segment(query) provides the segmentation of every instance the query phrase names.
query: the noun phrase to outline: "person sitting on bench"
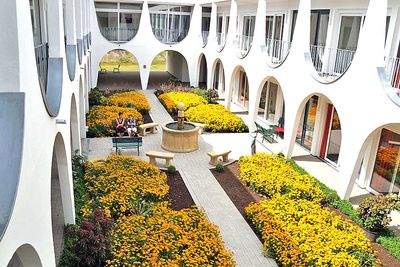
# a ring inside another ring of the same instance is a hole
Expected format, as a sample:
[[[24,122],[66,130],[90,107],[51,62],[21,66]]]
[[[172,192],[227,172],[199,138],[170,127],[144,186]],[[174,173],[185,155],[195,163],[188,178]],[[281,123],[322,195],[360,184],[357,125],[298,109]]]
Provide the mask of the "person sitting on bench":
[[[116,127],[115,125],[116,135],[119,137],[123,137],[125,133],[126,129],[125,128],[125,121],[123,117],[123,113],[119,111],[118,116],[116,119]]]
[[[133,117],[130,113],[130,115],[128,115],[128,119],[126,121],[126,126],[128,134],[128,136],[133,137],[137,137],[138,135],[138,123],[137,119],[133,119]]]

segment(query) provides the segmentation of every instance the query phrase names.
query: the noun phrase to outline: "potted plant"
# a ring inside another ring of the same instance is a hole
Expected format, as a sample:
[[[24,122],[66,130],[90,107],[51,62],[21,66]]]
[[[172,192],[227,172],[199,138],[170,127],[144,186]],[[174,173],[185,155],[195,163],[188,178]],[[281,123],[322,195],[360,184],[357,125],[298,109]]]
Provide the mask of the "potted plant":
[[[366,198],[365,198],[357,209],[357,213],[362,221],[364,230],[368,238],[374,243],[380,232],[381,232],[390,224],[391,220],[390,213],[395,209],[399,209],[400,204],[400,200],[399,196],[392,194],[385,195],[381,194]]]

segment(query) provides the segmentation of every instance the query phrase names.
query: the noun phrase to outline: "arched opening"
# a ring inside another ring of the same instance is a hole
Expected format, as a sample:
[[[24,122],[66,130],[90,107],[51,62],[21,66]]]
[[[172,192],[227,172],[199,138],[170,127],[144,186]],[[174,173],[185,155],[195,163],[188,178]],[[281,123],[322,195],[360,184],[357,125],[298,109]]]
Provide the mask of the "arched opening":
[[[257,120],[269,125],[277,126],[277,133],[282,139],[284,136],[284,130],[285,105],[284,96],[281,87],[278,81],[274,78],[269,78],[264,84],[261,90],[258,101],[257,110]]]
[[[202,33],[203,47],[205,47],[207,45],[210,27],[211,17],[211,5],[204,5],[206,6],[202,6]]]
[[[68,165],[68,161],[64,141],[60,133],[56,135],[52,156],[51,175],[51,211],[52,233],[56,265],[59,262],[64,248],[64,228],[66,223],[74,223],[74,209],[72,187],[72,177]]]
[[[75,95],[73,94],[71,99],[70,118],[70,123],[71,151],[71,155],[74,155],[77,150],[80,152],[81,149],[80,144],[79,131],[78,112],[78,108],[77,108]]]
[[[99,72],[97,86],[100,90],[105,91],[109,90],[109,93],[121,91],[125,91],[134,89],[141,88],[141,82],[140,77],[139,64],[135,56],[130,52],[126,50],[120,49],[116,49],[111,51],[110,51],[101,58],[99,65]]]
[[[217,90],[218,92],[219,97],[222,98],[225,96],[225,73],[223,65],[221,61],[222,60],[217,59],[214,65],[212,85],[212,88]]]
[[[322,95],[313,95],[305,101],[301,108],[301,114],[297,126],[296,143],[307,150],[311,154],[320,158],[335,166],[337,166],[339,162],[340,151],[342,138],[342,133],[339,115],[337,110],[331,101],[326,97]]]
[[[227,2],[218,2],[216,3],[217,7],[217,25],[216,29],[217,45],[218,43],[217,50],[219,52],[221,52],[225,46],[229,27],[230,15],[230,1],[225,1]]]
[[[199,88],[206,89],[207,89],[207,72],[208,74],[207,62],[204,54],[201,54],[199,62],[198,83]]]
[[[168,50],[162,52],[155,56],[152,62],[150,75],[149,77],[148,88],[153,89],[161,88],[159,87],[164,84],[181,85],[187,86],[190,84],[189,75],[189,71],[187,62],[184,56],[180,53],[176,51],[172,50]]]
[[[87,137],[86,136],[86,110],[85,106],[86,104],[85,93],[83,84],[82,77],[80,77],[79,82],[79,114],[80,130],[80,134],[81,138]]]
[[[154,4],[149,4],[150,18],[153,33],[158,40],[163,43],[167,44],[171,44],[178,43],[184,39],[187,35],[190,27],[191,18],[193,9],[193,6],[182,5]]]
[[[231,87],[232,95],[230,101],[235,105],[231,106],[231,110],[236,111],[234,110],[241,111],[246,111],[247,113],[249,106],[249,84],[246,72],[243,68],[244,67],[239,67],[233,72],[233,76],[231,82]]]
[[[31,245],[25,244],[21,246],[20,246],[13,255],[7,266],[8,267],[23,267],[27,266],[36,267],[41,267],[42,265],[39,256],[36,251]]]
[[[127,42],[131,40],[135,37],[139,27],[141,17],[142,7],[142,3],[111,2],[97,2],[96,0],[95,4],[98,26],[103,37],[112,42],[120,43]]]

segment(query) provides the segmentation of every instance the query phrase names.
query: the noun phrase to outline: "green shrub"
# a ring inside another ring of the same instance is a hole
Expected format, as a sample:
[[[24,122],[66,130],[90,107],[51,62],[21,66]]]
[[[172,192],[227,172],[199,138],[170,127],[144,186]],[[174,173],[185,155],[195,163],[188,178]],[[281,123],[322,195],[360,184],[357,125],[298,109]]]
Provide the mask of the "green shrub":
[[[221,172],[220,173],[224,171],[224,165],[220,163],[219,162],[216,166],[216,168],[215,168],[217,172]]]
[[[167,170],[169,174],[175,174],[176,170],[176,167],[172,165],[170,166],[169,166]]]
[[[106,99],[103,95],[99,89],[100,88],[94,87],[96,88],[92,88],[89,93],[89,105],[90,107],[98,105],[103,105],[106,100]]]
[[[377,242],[379,243],[390,252],[391,255],[400,260],[400,236],[397,236],[393,233],[388,231],[384,233],[384,234],[377,238]]]
[[[359,225],[362,226],[362,222],[353,206],[352,205],[348,200],[337,200],[331,204],[334,207],[340,211],[344,214],[348,216],[352,220]]]

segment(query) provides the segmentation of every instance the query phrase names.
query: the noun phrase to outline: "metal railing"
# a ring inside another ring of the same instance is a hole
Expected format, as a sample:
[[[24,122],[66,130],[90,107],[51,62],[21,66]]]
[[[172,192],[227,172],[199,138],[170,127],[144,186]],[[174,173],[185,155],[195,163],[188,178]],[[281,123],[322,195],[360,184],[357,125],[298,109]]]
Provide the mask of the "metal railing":
[[[217,42],[218,48],[218,52],[221,52],[224,47],[225,47],[226,39],[226,33],[224,32],[217,32],[216,35]]]
[[[253,36],[240,35],[239,34],[233,44],[236,48],[236,51],[239,58],[244,58],[249,52],[250,51],[253,39]]]
[[[280,65],[286,58],[289,53],[291,46],[291,42],[287,41],[272,39],[267,38],[266,41],[266,49],[268,54],[270,58],[271,63],[274,65]]]
[[[395,88],[397,94],[400,98],[400,58],[386,58],[385,65],[385,69],[387,78],[393,88]]]
[[[340,77],[348,68],[352,62],[356,51],[350,50],[341,49],[333,48],[327,48],[323,46],[310,45],[310,52],[313,64],[318,74],[324,81],[329,82],[333,81]]]
[[[208,41],[209,31],[202,31],[202,33],[203,47],[205,47],[207,45]]]
[[[100,31],[104,37],[108,40],[112,42],[126,42],[132,40],[137,33],[138,29],[132,28],[104,27],[100,27]]]
[[[48,59],[49,55],[48,50],[48,43],[44,43],[35,47],[35,57],[37,68],[38,76],[40,85],[45,92],[46,90],[47,83],[48,65]]]
[[[187,36],[188,30],[168,29],[164,29],[154,28],[152,29],[155,36],[160,42],[166,43],[168,44],[177,43],[181,41]]]

